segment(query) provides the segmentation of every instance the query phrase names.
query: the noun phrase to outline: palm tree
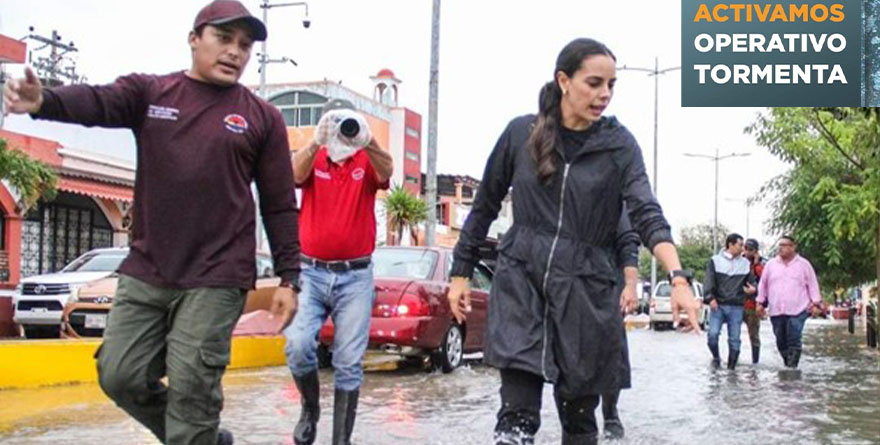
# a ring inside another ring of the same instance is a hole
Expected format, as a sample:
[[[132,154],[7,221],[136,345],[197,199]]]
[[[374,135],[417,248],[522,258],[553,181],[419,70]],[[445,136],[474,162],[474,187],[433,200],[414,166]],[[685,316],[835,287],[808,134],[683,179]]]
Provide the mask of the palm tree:
[[[416,226],[427,218],[428,206],[423,200],[411,194],[403,187],[399,185],[395,185],[389,194],[386,199],[386,209],[390,219],[391,228],[397,235],[398,244],[402,243],[404,228],[409,228],[412,237],[415,242],[416,238]]]

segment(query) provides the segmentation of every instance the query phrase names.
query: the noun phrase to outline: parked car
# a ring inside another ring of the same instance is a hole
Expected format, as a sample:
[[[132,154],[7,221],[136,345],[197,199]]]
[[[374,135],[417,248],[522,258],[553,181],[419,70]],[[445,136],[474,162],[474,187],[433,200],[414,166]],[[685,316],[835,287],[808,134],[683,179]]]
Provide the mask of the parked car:
[[[410,359],[430,358],[431,365],[447,373],[461,365],[464,353],[482,352],[484,343],[487,307],[493,272],[482,262],[476,267],[471,284],[471,310],[464,324],[458,324],[454,319],[448,304],[447,295],[449,289],[452,260],[452,249],[440,247],[380,247],[373,254],[376,298],[372,309],[368,349]],[[320,346],[319,355],[325,363],[331,357],[334,328],[329,318],[319,333]]]
[[[59,272],[34,276],[23,279],[16,289],[13,299],[15,309],[14,321],[22,326],[26,338],[58,338],[61,332],[63,308],[82,285],[108,276],[114,272],[128,254],[128,248],[103,248],[89,251],[76,259]]]
[[[118,284],[118,276],[115,272],[105,277],[91,282],[80,287],[73,298],[64,306],[61,319],[64,335],[71,338],[86,337],[101,337],[106,326],[107,319]],[[271,255],[259,252],[256,257],[257,277],[256,289],[249,292],[245,312],[251,312],[250,308],[269,308],[274,289],[278,284],[280,280],[275,276]]]
[[[657,284],[651,297],[650,310],[650,327],[654,330],[659,330],[664,327],[669,328],[673,328],[673,317],[671,305],[671,287],[667,281],[660,281]],[[699,317],[698,324],[704,331],[708,325],[709,319],[709,305],[702,304],[703,300],[703,288],[702,284],[698,282],[693,282],[692,287],[693,292],[700,305],[698,312]],[[688,319],[688,315],[682,310],[679,315],[679,320],[684,320]]]

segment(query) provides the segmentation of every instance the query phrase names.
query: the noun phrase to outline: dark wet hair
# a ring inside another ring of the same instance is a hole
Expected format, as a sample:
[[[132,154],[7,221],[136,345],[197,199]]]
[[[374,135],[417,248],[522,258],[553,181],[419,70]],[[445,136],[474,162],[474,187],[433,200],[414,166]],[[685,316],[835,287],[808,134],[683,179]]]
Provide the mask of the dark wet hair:
[[[556,79],[557,73],[561,71],[571,78],[580,68],[585,58],[595,55],[607,55],[616,61],[614,54],[603,44],[593,39],[585,38],[578,38],[567,44],[558,55],[554,72],[553,79],[545,84],[540,91],[539,98],[539,110],[538,117],[527,143],[528,149],[535,163],[539,180],[546,185],[550,182],[557,169],[558,159],[555,148],[559,140],[559,128],[562,123],[561,106],[562,92]]]
[[[726,239],[725,248],[728,248],[732,245],[737,244],[740,240],[744,240],[742,236],[736,233],[732,233],[728,235]]]

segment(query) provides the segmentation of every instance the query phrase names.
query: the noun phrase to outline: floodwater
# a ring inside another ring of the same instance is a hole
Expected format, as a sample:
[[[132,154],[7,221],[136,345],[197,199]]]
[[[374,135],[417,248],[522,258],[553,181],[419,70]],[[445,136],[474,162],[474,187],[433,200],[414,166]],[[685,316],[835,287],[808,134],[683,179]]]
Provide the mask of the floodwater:
[[[623,392],[619,407],[627,437],[613,444],[690,444],[708,441],[714,444],[784,443],[789,444],[880,444],[880,352],[865,348],[863,325],[855,336],[848,333],[844,322],[810,319],[805,330],[804,353],[798,371],[786,370],[776,350],[770,322],[761,325],[762,355],[759,365],[751,365],[747,331],[743,325],[742,355],[736,371],[712,370],[705,336],[638,329],[629,332],[634,388]],[[427,373],[413,367],[367,372],[362,390],[353,442],[359,445],[414,444],[490,444],[498,403],[498,372],[474,361],[450,374]],[[0,392],[0,443],[26,444],[89,443],[116,444],[152,444],[159,443],[108,401],[94,384],[64,387]],[[299,413],[299,396],[285,367],[229,372],[224,380],[226,400],[222,425],[234,432],[237,444],[292,444],[291,433]],[[332,370],[321,371],[322,386],[318,444],[329,443],[332,418]],[[544,394],[542,425],[536,444],[559,444],[561,432],[549,385]],[[726,337],[722,335],[722,354],[726,359]]]

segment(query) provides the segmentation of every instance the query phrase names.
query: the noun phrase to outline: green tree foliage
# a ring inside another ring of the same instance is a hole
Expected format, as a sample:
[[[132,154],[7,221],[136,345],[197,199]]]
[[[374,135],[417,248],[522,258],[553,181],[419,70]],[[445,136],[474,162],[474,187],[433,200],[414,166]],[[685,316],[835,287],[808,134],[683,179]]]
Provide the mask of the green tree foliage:
[[[880,240],[880,110],[865,108],[774,108],[762,114],[746,130],[773,154],[792,165],[792,169],[768,182],[761,190],[762,198],[770,200],[772,212],[771,227],[777,232],[790,234],[798,240],[800,253],[813,263],[825,292],[874,280],[880,273],[880,262],[877,257]]]
[[[423,221],[427,218],[427,204],[421,199],[411,194],[403,186],[397,185],[392,188],[386,199],[386,209],[390,219],[391,228],[397,235],[398,244],[402,240],[404,228],[408,226],[413,237],[415,237],[417,224]]]
[[[20,199],[18,204],[21,209],[21,214],[25,214],[41,198],[48,200],[54,199],[56,192],[57,177],[51,168],[41,162],[29,158],[25,153],[8,148],[5,140],[0,138],[0,179],[7,181],[19,191]]]

